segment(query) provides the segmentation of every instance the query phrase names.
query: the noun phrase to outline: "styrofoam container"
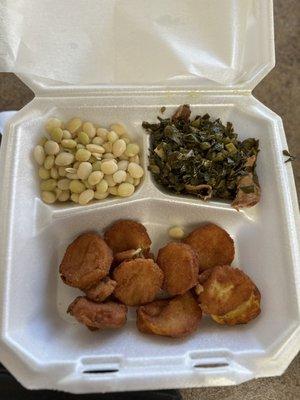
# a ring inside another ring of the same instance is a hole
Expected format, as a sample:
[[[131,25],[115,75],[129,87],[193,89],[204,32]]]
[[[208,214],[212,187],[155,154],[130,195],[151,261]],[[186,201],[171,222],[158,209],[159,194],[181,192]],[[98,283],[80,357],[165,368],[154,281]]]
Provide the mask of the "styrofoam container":
[[[246,0],[238,10],[238,1],[211,2],[209,7],[226,12],[233,22],[238,21],[247,5],[246,21],[249,26],[243,38],[243,63],[238,62],[230,83],[222,84],[200,76],[191,86],[186,76],[181,85],[166,80],[164,84],[151,84],[151,74],[143,84],[91,84],[57,84],[46,75],[32,76],[15,64],[17,73],[26,72],[21,78],[35,90],[36,98],[10,121],[1,146],[1,201],[0,205],[1,233],[0,251],[1,259],[0,301],[1,333],[1,361],[25,387],[55,389],[76,393],[231,385],[259,377],[278,375],[284,371],[300,348],[300,289],[299,216],[291,165],[284,163],[282,152],[287,146],[281,119],[252,96],[250,91],[274,65],[272,1]],[[121,218],[135,219],[145,224],[152,239],[154,252],[168,241],[167,231],[170,226],[179,224],[188,232],[198,225],[208,221],[221,225],[234,239],[237,251],[233,265],[241,267],[256,283],[262,295],[262,314],[246,326],[221,327],[205,316],[197,332],[182,341],[140,334],[135,325],[135,310],[130,310],[126,327],[117,331],[91,332],[66,314],[66,307],[80,291],[61,284],[57,268],[67,245],[81,232],[95,230],[101,234],[108,225]],[[223,122],[232,121],[240,138],[254,137],[259,139],[261,152],[258,159],[257,170],[262,190],[262,199],[256,207],[237,212],[226,202],[216,201],[204,202],[191,197],[173,195],[163,191],[156,185],[147,169],[149,137],[141,127],[142,120],[154,121],[162,105],[166,107],[165,116],[173,113],[177,106],[184,103],[191,105],[193,115],[208,113],[214,118],[220,117]],[[125,199],[111,198],[82,207],[74,204],[47,205],[40,201],[37,170],[32,158],[32,150],[41,134],[45,122],[51,115],[66,120],[74,116],[106,126],[121,121],[142,148],[142,161],[146,174],[140,186],[133,196]],[[239,28],[231,29],[229,24],[223,40],[214,52],[208,47],[205,55],[221,59],[222,48],[231,48],[240,41]],[[219,31],[219,21],[202,19],[203,29]],[[219,69],[220,81],[229,69],[220,61]],[[140,2],[139,13],[150,3]],[[199,1],[202,5],[209,6],[207,1]],[[199,51],[204,50],[200,40]]]

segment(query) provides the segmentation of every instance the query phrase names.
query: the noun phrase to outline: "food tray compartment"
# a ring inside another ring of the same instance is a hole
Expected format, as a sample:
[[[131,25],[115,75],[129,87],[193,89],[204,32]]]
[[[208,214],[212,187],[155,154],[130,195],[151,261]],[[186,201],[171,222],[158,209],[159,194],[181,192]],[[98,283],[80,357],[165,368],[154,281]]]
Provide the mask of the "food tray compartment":
[[[1,160],[3,171],[1,187],[5,187],[0,210],[5,210],[1,255],[5,266],[2,283],[2,319],[3,361],[25,386],[32,388],[52,388],[76,392],[91,392],[234,384],[256,377],[282,373],[299,348],[299,288],[296,283],[299,278],[299,248],[295,224],[296,202],[291,167],[283,162],[282,151],[286,146],[280,119],[251,96],[202,94],[198,93],[160,93],[137,96],[108,96],[68,98],[37,98],[20,112],[11,122],[9,132],[4,139]],[[122,330],[114,332],[90,332],[70,318],[65,312],[68,305],[78,291],[62,284],[58,275],[58,266],[66,246],[81,232],[95,230],[101,233],[108,225],[120,218],[136,219],[146,225],[156,250],[168,240],[167,231],[170,226],[180,224],[188,232],[194,227],[205,222],[214,222],[226,229],[235,240],[237,252],[233,265],[241,267],[256,283],[262,294],[262,314],[247,326],[222,327],[207,318],[203,319],[197,332],[183,341],[143,335],[135,329],[135,310],[130,311],[127,325]],[[204,202],[195,198],[168,194],[157,187],[146,168],[149,137],[141,126],[142,120],[155,121],[161,106],[167,106],[164,115],[171,115],[177,106],[184,103],[191,103],[192,115],[210,113],[213,118],[220,117],[223,122],[232,121],[240,138],[255,137],[261,141],[257,169],[262,189],[262,200],[256,207],[238,212],[225,202]],[[73,116],[78,116],[105,126],[115,122],[123,122],[132,138],[138,139],[142,149],[145,177],[139,189],[132,197],[124,199],[108,199],[84,206],[70,205],[46,205],[39,198],[38,179],[31,153],[49,116],[57,116],[65,120]]]

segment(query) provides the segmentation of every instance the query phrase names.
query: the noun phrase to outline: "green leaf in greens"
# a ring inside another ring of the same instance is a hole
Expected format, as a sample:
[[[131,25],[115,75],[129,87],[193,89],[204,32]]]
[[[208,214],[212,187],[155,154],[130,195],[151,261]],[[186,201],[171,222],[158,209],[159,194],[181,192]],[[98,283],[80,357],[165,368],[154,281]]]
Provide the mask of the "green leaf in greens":
[[[245,176],[250,172],[255,175],[255,166],[257,155],[259,151],[259,141],[254,138],[250,138],[240,141],[231,122],[223,125],[220,119],[212,119],[209,114],[197,115],[194,119],[190,119],[191,111],[189,105],[181,105],[170,118],[164,118],[158,117],[158,123],[143,122],[142,126],[146,129],[150,136],[149,161],[149,169],[152,173],[157,183],[172,192],[179,193],[192,193],[191,187],[204,188],[199,185],[208,185],[211,189],[208,196],[202,194],[200,189],[194,194],[202,198],[216,198],[230,200],[234,199],[237,193],[238,182],[241,177]],[[250,187],[245,187],[244,190],[251,191]]]

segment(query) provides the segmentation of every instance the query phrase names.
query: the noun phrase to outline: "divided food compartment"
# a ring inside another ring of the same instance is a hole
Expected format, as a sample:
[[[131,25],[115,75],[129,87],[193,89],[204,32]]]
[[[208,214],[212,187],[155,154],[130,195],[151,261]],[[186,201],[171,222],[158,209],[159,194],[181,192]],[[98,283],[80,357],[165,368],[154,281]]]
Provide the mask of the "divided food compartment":
[[[1,360],[23,385],[29,388],[49,388],[77,393],[225,385],[236,384],[253,378],[281,374],[299,349],[300,258],[297,202],[291,166],[285,164],[282,152],[287,146],[280,118],[252,97],[248,88],[251,84],[247,77],[237,82],[241,90],[234,91],[226,86],[213,90],[203,90],[202,83],[195,90],[146,88],[104,88],[63,87],[57,91],[41,84],[46,80],[27,76],[25,80],[32,87],[38,88],[37,97],[11,120],[3,140],[1,154],[1,236]],[[135,309],[130,310],[126,327],[116,331],[90,332],[65,313],[68,305],[80,292],[62,284],[58,272],[58,267],[67,245],[80,233],[94,229],[101,234],[108,225],[121,218],[135,219],[143,223],[151,236],[154,253],[169,240],[167,233],[169,227],[177,224],[183,227],[187,233],[197,226],[206,222],[216,223],[228,231],[235,241],[236,255],[233,265],[241,267],[256,283],[262,295],[262,314],[246,326],[223,327],[204,316],[197,332],[185,339],[177,340],[140,334],[135,325]],[[147,169],[148,159],[149,135],[141,128],[142,121],[155,121],[161,107],[166,106],[165,116],[172,114],[177,106],[186,103],[191,104],[192,116],[208,113],[214,118],[221,118],[222,122],[231,121],[240,138],[255,137],[261,142],[257,170],[262,190],[262,200],[256,207],[236,212],[228,202],[216,201],[205,202],[189,196],[175,196],[158,187]],[[123,122],[130,136],[140,144],[145,175],[138,189],[131,198],[110,198],[83,206],[71,204],[47,205],[40,200],[37,171],[32,155],[32,151],[42,133],[46,120],[54,115],[65,121],[75,115],[105,127],[116,122]],[[261,43],[262,60],[253,60],[253,76],[259,71],[259,81],[271,67],[273,62],[272,45],[270,38],[263,36]],[[261,6],[271,32],[272,16]],[[261,2],[253,1],[259,16]],[[269,60],[264,58],[268,50],[270,55]]]

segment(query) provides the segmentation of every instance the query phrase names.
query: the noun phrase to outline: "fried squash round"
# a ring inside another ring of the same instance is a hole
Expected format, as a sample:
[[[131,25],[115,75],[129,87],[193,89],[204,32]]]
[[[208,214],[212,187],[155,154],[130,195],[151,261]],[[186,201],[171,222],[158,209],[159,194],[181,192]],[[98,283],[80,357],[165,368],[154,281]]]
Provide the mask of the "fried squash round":
[[[127,308],[125,305],[112,302],[100,303],[96,303],[90,300],[85,297],[79,296],[72,302],[68,308],[67,312],[69,313],[77,319],[77,321],[87,326],[91,330],[96,330],[110,328],[121,328],[126,322]]]
[[[137,327],[140,332],[176,338],[184,337],[190,334],[196,330],[202,317],[202,313],[200,308],[196,301],[190,292],[188,292],[183,295],[177,296],[172,299],[166,300],[158,300],[148,304],[139,307],[137,311]]]
[[[212,319],[219,324],[226,325],[246,324],[247,323],[258,316],[261,311],[260,306],[261,296],[259,291],[255,286],[255,288],[247,301],[243,302],[243,303],[233,310],[221,316],[211,315]]]
[[[85,233],[76,238],[68,247],[59,268],[61,277],[65,284],[82,289],[90,288],[99,282],[103,278],[108,275],[113,259],[112,251],[111,250],[100,236],[94,233]]]
[[[114,223],[105,233],[104,237],[107,244],[112,249],[114,254],[123,252],[129,250],[141,249],[141,251],[145,251],[149,249],[151,245],[151,241],[145,227],[141,224],[135,221],[131,220],[121,220]]]
[[[193,287],[198,283],[198,277],[199,267],[197,253],[188,245],[183,243],[171,242],[159,250],[157,259],[157,263],[164,273],[164,281],[163,288],[171,295],[176,295],[183,294]]]
[[[231,237],[225,230],[214,224],[210,223],[193,230],[184,240],[184,243],[189,245],[197,252],[199,260],[199,269],[201,271],[220,265],[230,265],[233,261],[235,252],[234,247],[234,243]]]
[[[112,294],[117,284],[116,281],[113,280],[108,277],[103,278],[98,284],[88,289],[84,290],[85,293],[87,298],[93,301],[98,302],[102,302]]]
[[[163,282],[163,273],[157,264],[151,259],[146,259],[139,258],[128,261],[124,261],[117,267],[115,269],[112,276],[117,283],[114,293],[115,297],[125,304],[131,306],[143,304],[153,301],[160,290]]]
[[[218,266],[213,268],[211,273],[207,280],[203,284],[203,290],[199,296],[199,301],[203,312],[210,314],[221,316],[235,309],[249,299],[255,287],[254,283],[251,280],[244,272],[239,269],[228,266]]]

